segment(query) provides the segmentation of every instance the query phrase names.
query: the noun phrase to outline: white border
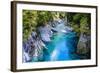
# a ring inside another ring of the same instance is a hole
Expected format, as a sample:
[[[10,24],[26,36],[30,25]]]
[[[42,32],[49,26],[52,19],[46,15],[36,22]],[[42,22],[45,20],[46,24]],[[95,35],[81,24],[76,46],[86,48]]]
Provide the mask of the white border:
[[[96,59],[95,61],[96,57],[96,44],[95,46],[96,40],[96,35],[95,37],[96,33],[96,10],[95,8],[91,8],[75,7],[71,7],[67,6],[69,7],[61,6],[62,7],[58,6],[49,6],[49,5],[47,6],[41,5],[21,4],[17,4],[17,69],[30,69],[35,68],[33,69],[38,68],[43,68],[58,67],[71,66],[75,66],[90,65],[95,65],[96,63]],[[37,62],[31,63],[22,63],[22,24],[23,26],[22,21],[22,11],[23,9],[30,10],[40,10],[53,11],[57,11],[72,12],[78,12],[87,13],[91,13],[91,46],[92,44],[91,51],[91,60],[81,60],[67,61],[63,61],[49,62],[50,63],[46,62],[41,62],[35,63]]]

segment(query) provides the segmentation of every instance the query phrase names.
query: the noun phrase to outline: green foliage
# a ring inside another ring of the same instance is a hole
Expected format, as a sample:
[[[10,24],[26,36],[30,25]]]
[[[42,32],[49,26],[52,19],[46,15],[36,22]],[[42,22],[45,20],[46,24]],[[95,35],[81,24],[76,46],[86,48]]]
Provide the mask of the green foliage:
[[[36,29],[35,28],[37,24],[37,11],[27,10],[23,10],[23,37],[25,41],[27,37],[28,39],[30,32],[31,34],[32,29]]]
[[[63,18],[61,17],[66,18],[64,19],[70,23],[69,25],[73,28],[76,33],[77,31],[77,33],[79,37],[80,33],[85,33],[89,34],[90,32],[90,25],[91,27],[90,23],[91,25],[90,19],[91,21],[90,16],[90,14],[86,13],[73,13],[61,12],[47,11],[42,11],[28,10],[23,10],[23,41],[27,40],[33,29],[36,30],[37,27],[43,25],[44,22],[52,21],[58,19],[59,18]]]
[[[23,41],[27,40],[33,29],[36,30],[37,27],[43,25],[44,22],[53,21],[55,19],[59,18],[60,16],[64,16],[65,13],[63,12],[56,12],[46,11],[42,11],[28,10],[23,10]]]
[[[79,36],[81,32],[82,33],[90,34],[90,29],[91,23],[90,14],[86,13],[68,13],[68,17],[71,27],[73,27],[74,31],[77,32],[78,37]]]

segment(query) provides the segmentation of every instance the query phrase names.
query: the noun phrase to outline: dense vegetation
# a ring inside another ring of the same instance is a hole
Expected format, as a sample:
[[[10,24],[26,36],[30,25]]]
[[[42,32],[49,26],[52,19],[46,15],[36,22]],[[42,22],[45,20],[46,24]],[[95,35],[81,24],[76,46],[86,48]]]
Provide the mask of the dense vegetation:
[[[82,33],[89,34],[90,36],[90,31],[91,27],[90,29],[91,24],[90,26],[91,22],[90,24],[91,19],[90,18],[90,14],[86,13],[71,13],[67,12],[69,13],[65,12],[57,12],[45,11],[41,11],[27,10],[23,10],[23,41],[27,40],[27,39],[31,33],[34,28],[35,30],[38,26],[42,25],[45,21],[49,21],[47,22],[51,21],[52,22],[57,19],[61,17],[63,17],[67,22],[68,26],[70,26],[74,29],[75,33],[76,31],[78,36],[79,36],[81,32]]]

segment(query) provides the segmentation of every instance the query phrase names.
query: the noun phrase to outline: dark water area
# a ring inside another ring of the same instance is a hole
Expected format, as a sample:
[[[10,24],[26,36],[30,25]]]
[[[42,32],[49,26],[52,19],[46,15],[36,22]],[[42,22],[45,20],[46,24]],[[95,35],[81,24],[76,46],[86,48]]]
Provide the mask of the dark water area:
[[[51,42],[47,43],[45,43],[45,44],[48,49],[46,50],[44,50],[44,61],[59,61],[74,60],[78,60],[81,58],[75,53],[77,49],[78,37],[77,37],[75,32],[71,32],[69,33],[58,33],[52,36],[54,37],[51,38]]]

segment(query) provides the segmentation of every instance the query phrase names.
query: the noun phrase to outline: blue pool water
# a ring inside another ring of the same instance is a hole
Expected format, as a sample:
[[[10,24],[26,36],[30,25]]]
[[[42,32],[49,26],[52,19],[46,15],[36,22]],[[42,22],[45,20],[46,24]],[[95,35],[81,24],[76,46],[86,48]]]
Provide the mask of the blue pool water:
[[[49,49],[45,51],[44,57],[45,61],[57,61],[72,60],[76,60],[80,59],[78,55],[74,53],[76,51],[78,39],[76,36],[75,32],[72,32],[68,33],[64,34],[66,33],[58,33],[54,35],[51,39],[52,39],[52,41],[48,43],[46,43],[46,47]]]

